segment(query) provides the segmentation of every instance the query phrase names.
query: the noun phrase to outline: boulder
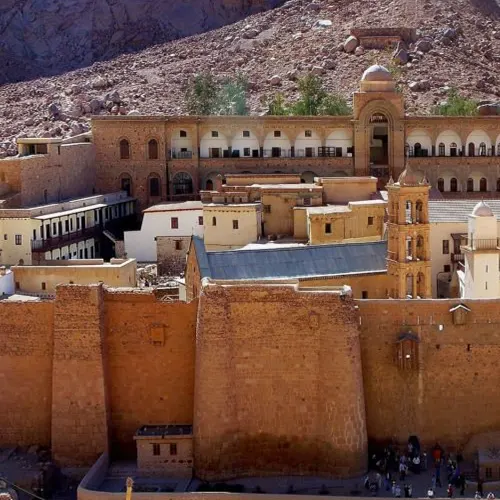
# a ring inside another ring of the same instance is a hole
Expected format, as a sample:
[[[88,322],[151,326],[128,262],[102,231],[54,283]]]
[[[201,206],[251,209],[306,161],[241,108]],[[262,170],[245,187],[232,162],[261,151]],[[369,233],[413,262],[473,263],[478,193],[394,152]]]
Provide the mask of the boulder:
[[[397,63],[403,65],[405,65],[409,60],[409,55],[406,49],[400,49],[396,50],[393,54],[393,60]]]
[[[314,75],[318,75],[318,76],[322,75],[325,71],[323,67],[319,66],[314,66],[311,71],[312,74]]]
[[[270,84],[274,86],[277,86],[281,84],[282,80],[282,79],[279,75],[275,75],[270,78]]]
[[[410,82],[408,86],[411,91],[416,92],[425,91],[429,90],[431,86],[429,81],[427,80],[419,80],[421,81],[416,81]]]
[[[350,53],[354,52],[355,50],[359,45],[359,40],[355,37],[351,35],[346,40],[343,45],[343,48],[345,52]]]
[[[357,46],[354,52],[354,53],[356,56],[360,56],[360,55],[364,54],[364,48],[361,46]]]
[[[309,3],[306,8],[309,10],[316,12],[321,10],[321,5],[316,3]]]
[[[90,111],[92,114],[96,114],[101,110],[103,106],[103,102],[101,100],[97,99],[92,99],[89,103]]]
[[[333,26],[332,25],[332,21],[330,20],[325,19],[323,20],[318,20],[315,25],[316,26],[321,28],[325,28]]]
[[[499,115],[500,113],[500,104],[495,104],[492,103],[488,104],[483,104],[478,106],[477,109],[479,115],[484,116]]]
[[[420,51],[424,53],[429,52],[432,48],[432,42],[428,39],[421,39],[416,43],[415,48],[416,51]]]
[[[91,83],[91,87],[94,89],[103,89],[107,88],[109,83],[106,79],[101,76],[96,77]]]
[[[48,108],[48,111],[51,116],[56,117],[60,115],[61,113],[61,109],[59,105],[55,103],[51,103]]]

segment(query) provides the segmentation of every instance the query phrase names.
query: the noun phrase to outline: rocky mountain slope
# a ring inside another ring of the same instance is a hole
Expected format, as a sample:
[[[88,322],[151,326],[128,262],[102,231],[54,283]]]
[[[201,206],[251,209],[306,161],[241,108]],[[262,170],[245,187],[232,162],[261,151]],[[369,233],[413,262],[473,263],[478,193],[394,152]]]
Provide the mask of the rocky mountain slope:
[[[123,52],[131,52],[155,44],[203,32],[234,22],[251,14],[274,7],[285,0],[74,0],[1,0],[0,9],[0,82],[21,80],[35,76],[46,76],[93,63],[97,60],[111,58]]]
[[[183,99],[185,85],[194,74],[202,70],[211,70],[222,76],[244,73],[250,81],[249,104],[251,113],[263,113],[265,99],[279,90],[292,100],[297,94],[297,77],[310,71],[321,74],[328,90],[341,93],[349,98],[358,87],[363,70],[375,62],[395,67],[390,51],[367,50],[345,51],[342,46],[353,27],[416,27],[420,42],[408,48],[409,60],[396,70],[398,82],[405,95],[408,113],[425,113],[445,98],[449,87],[457,87],[463,95],[490,102],[500,102],[500,6],[495,0],[305,0],[289,0],[276,9],[252,15],[239,22],[202,34],[157,45],[135,53],[127,54],[61,75],[0,86],[0,154],[15,153],[14,140],[18,135],[58,137],[77,134],[87,129],[91,113],[114,114],[136,111],[146,114],[176,114],[185,112]]]

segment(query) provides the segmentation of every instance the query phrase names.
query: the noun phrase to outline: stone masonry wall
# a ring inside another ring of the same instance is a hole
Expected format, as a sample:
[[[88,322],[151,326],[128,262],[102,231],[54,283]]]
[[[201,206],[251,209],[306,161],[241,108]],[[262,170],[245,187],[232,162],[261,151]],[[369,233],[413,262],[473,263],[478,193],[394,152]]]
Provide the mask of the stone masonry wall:
[[[498,360],[500,356],[500,300],[462,301],[471,310],[464,325],[453,325],[453,316],[449,309],[461,302],[456,300],[368,300],[357,302],[361,318],[361,342],[368,434],[371,439],[381,442],[391,439],[404,443],[410,434],[418,435],[424,444],[432,445],[437,440],[445,446],[462,447],[473,434],[500,429],[500,387],[498,383]],[[409,331],[418,337],[418,370],[401,371],[396,365],[394,359],[395,343],[400,333]]]
[[[54,458],[65,465],[91,465],[102,452],[108,451],[108,439],[109,417],[107,394],[106,357],[104,345],[104,307],[102,285],[81,286],[77,285],[64,285],[57,288],[54,319],[54,354],[52,396],[52,450]]]
[[[53,304],[49,302],[23,303],[0,302],[0,391],[1,397],[0,412],[1,446],[28,446],[32,444],[50,446],[51,436],[51,401]]]
[[[152,293],[122,292],[117,290],[105,292],[105,326],[108,355],[111,420],[111,435],[114,452],[131,456],[135,453],[134,433],[142,424],[191,424],[193,415],[194,359],[197,301],[188,304],[180,302],[171,303],[158,301]]]
[[[353,300],[331,292],[298,292],[293,285],[285,286],[246,285],[231,287],[208,285],[201,295],[197,330],[194,428],[195,468],[200,478],[223,478],[244,475],[293,474],[348,475],[360,473],[366,466],[366,429],[359,342],[358,319]]]

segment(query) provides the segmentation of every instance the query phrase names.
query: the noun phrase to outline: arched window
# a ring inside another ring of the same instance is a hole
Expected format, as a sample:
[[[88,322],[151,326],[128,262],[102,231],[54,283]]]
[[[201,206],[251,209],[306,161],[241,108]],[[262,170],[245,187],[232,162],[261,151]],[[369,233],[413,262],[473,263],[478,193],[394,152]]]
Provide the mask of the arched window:
[[[487,190],[487,179],[483,177],[483,178],[480,179],[480,191],[482,192],[486,192]]]
[[[438,146],[438,155],[441,156],[445,156],[445,144],[441,142]]]
[[[148,158],[154,160],[158,159],[159,155],[158,147],[158,143],[156,139],[151,139],[148,143]]]
[[[131,177],[127,174],[123,174],[120,178],[120,188],[122,191],[126,191],[127,195],[127,196],[131,196],[132,188],[132,184]]]
[[[472,178],[468,178],[467,183],[467,192],[473,192],[474,190],[474,182]]]
[[[475,144],[471,142],[468,146],[468,156],[473,157],[475,156]]]
[[[422,152],[422,148],[421,143],[415,143],[414,148],[414,156],[417,157],[421,156],[422,155],[421,150]]]
[[[450,144],[450,156],[455,157],[456,157],[458,152],[458,148],[457,144],[453,142],[453,143]]]
[[[458,190],[458,183],[457,179],[453,177],[453,178],[450,179],[450,191],[453,192],[457,192]]]
[[[210,179],[206,181],[206,190],[213,191],[213,181]]]
[[[123,138],[120,142],[120,159],[130,159],[130,146],[128,140],[124,139]]]
[[[193,182],[191,177],[188,173],[184,172],[178,172],[173,178],[173,195],[193,194]]]
[[[486,143],[482,142],[481,142],[479,146],[479,156],[486,156],[487,154]]]
[[[149,196],[152,197],[159,197],[161,194],[161,188],[160,179],[156,174],[152,174],[149,178]]]
[[[437,186],[439,191],[442,192],[444,192],[444,180],[443,178],[439,178],[437,182]]]

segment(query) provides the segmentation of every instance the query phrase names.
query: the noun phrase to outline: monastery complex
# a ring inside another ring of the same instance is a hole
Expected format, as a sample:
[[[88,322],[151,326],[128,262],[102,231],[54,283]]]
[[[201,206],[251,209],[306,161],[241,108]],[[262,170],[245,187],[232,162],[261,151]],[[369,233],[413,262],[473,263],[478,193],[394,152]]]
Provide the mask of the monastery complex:
[[[374,65],[364,72],[353,102],[353,117],[211,117],[95,116],[91,132],[69,140],[21,139],[18,155],[0,162],[0,272],[0,339],[1,447],[40,445],[50,448],[57,465],[93,467],[78,490],[80,499],[93,500],[107,495],[100,489],[114,459],[133,459],[138,474],[218,481],[247,476],[318,476],[346,478],[365,474],[372,448],[406,444],[409,436],[417,436],[424,448],[437,443],[472,460],[484,446],[500,446],[500,390],[497,371],[500,352],[500,249],[497,230],[500,216],[500,116],[450,117],[405,115],[403,98],[387,69]],[[172,300],[158,287],[137,287],[136,263],[157,263],[169,277],[181,274],[186,300]],[[142,226],[134,224],[142,212]]]

